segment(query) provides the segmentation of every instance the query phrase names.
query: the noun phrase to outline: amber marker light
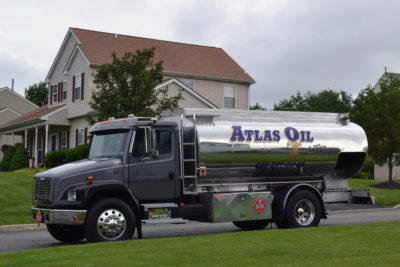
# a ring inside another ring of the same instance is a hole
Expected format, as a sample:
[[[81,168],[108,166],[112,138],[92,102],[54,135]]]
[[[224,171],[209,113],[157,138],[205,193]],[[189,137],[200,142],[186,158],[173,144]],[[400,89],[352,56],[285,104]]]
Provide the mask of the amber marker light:
[[[88,185],[92,184],[93,182],[93,178],[94,177],[90,176],[86,178],[86,181]]]

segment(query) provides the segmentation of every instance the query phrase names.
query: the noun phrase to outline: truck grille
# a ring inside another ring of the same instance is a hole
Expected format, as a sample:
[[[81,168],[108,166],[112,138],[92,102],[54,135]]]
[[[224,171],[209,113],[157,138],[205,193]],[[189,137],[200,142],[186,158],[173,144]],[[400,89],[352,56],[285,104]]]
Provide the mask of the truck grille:
[[[52,202],[52,197],[53,179],[49,178],[43,178],[35,177],[33,183],[32,195],[32,199],[35,204],[51,204]]]

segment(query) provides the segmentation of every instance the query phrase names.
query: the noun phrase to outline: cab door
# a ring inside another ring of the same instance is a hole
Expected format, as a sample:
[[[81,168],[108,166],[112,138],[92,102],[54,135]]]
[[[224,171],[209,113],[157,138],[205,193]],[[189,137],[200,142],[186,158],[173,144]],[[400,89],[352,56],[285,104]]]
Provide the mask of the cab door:
[[[178,179],[178,174],[176,170],[176,164],[174,150],[174,145],[175,141],[172,129],[168,127],[138,127],[132,136],[133,138],[128,158],[129,187],[134,194],[141,200],[167,200],[174,199],[176,195],[176,190]]]

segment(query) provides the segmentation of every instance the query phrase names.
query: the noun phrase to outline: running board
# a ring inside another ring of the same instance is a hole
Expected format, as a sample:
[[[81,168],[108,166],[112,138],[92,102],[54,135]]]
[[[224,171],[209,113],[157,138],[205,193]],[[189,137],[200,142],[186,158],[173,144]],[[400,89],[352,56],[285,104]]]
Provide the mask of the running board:
[[[152,219],[142,220],[142,223],[149,224],[160,224],[164,223],[177,224],[183,224],[189,221],[181,218],[164,218],[162,219]]]

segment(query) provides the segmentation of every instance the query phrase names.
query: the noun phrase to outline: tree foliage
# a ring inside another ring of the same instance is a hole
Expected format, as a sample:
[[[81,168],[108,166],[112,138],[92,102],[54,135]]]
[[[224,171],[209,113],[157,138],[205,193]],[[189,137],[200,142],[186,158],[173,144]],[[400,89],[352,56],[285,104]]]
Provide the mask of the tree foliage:
[[[257,103],[249,107],[251,108],[248,109],[253,110],[267,110],[267,109],[263,107],[257,102],[255,102]]]
[[[16,146],[16,150],[12,158],[10,166],[10,171],[19,169],[26,168],[29,166],[29,156],[27,151],[24,146],[24,144],[18,144],[20,145]]]
[[[92,91],[92,97],[89,103],[92,109],[99,111],[97,121],[101,121],[111,117],[126,117],[130,114],[137,116],[154,116],[159,114],[166,109],[176,108],[182,96],[180,91],[177,96],[168,96],[168,88],[162,88],[155,91],[155,87],[163,81],[162,67],[163,61],[154,62],[155,48],[149,49],[137,50],[135,54],[127,53],[119,59],[115,53],[112,54],[112,63],[101,65],[94,76],[94,82],[96,86],[96,90]]]
[[[400,79],[394,79],[392,75],[383,78],[380,82],[380,92],[373,92],[372,88],[367,88],[361,91],[354,103],[352,114],[352,120],[362,126],[366,132],[368,138],[369,152],[377,164],[382,165],[386,164],[389,169],[389,182],[392,183],[392,178],[393,168],[400,165]]]
[[[339,113],[350,112],[352,105],[352,100],[351,96],[344,91],[337,92],[332,90],[324,90],[317,93],[312,93],[311,91],[307,91],[303,96],[299,91],[294,95],[293,95],[288,99],[281,100],[278,104],[274,104],[274,110],[295,111],[327,112],[335,112]]]
[[[34,84],[27,87],[29,88],[25,88],[25,98],[38,106],[40,106],[44,105],[48,103],[48,89],[46,83],[42,82],[37,83],[39,84]]]

